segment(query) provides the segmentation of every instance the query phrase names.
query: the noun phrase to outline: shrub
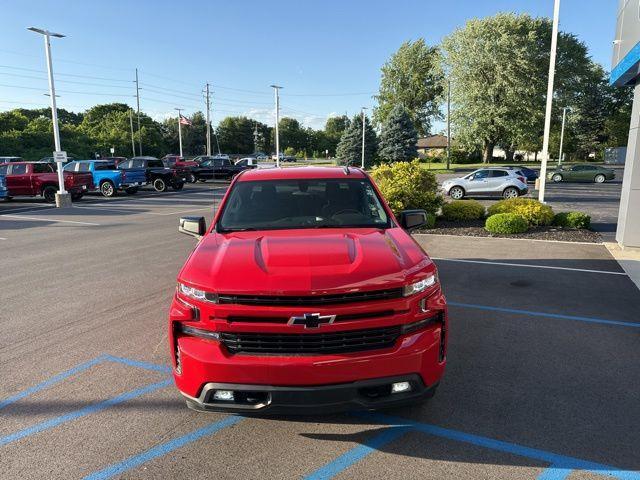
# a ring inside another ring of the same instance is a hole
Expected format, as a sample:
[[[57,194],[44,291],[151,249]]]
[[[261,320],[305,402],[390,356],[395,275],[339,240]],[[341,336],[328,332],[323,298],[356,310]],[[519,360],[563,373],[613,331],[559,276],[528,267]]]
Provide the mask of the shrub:
[[[428,213],[427,215],[427,219],[426,224],[424,228],[429,229],[435,228],[436,218],[435,214]]]
[[[451,149],[451,155],[450,159],[452,164],[470,164],[474,163],[478,161],[478,156],[473,154],[469,154],[469,153],[463,150],[457,149],[453,148],[455,149]],[[444,160],[446,163],[446,154]]]
[[[523,233],[527,231],[529,226],[525,217],[521,215],[512,213],[498,213],[488,217],[485,224],[485,228],[488,232],[496,234],[512,234]]]
[[[491,216],[500,213],[511,213],[518,214],[524,217],[530,225],[549,225],[553,221],[554,215],[551,207],[533,199],[523,198],[513,198],[499,201],[488,208],[488,215]]]
[[[445,220],[454,221],[477,220],[485,217],[485,207],[476,200],[457,200],[445,204],[442,208],[442,215]]]
[[[579,212],[571,211],[573,212],[562,212],[555,215],[553,221],[553,225],[572,228],[586,229],[590,228],[591,217],[583,213]]]
[[[372,170],[371,174],[390,207],[395,214],[399,214],[402,210],[411,209],[423,209],[433,216],[443,203],[442,196],[438,194],[439,188],[438,183],[434,174],[422,168],[418,160],[410,162],[395,162],[391,164],[382,164],[377,166]]]

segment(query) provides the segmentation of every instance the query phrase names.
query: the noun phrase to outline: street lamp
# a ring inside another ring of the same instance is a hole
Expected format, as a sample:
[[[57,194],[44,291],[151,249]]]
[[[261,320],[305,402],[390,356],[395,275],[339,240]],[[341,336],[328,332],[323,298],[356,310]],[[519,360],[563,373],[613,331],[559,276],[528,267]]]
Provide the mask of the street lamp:
[[[275,97],[275,132],[276,154],[276,166],[279,167],[280,165],[280,159],[279,154],[280,150],[279,145],[279,89],[284,88],[274,84],[270,86],[274,89]]]
[[[542,159],[539,181],[539,201],[544,202],[546,182],[547,165],[549,154],[549,141],[551,122],[553,96],[556,58],[557,44],[559,24],[560,0],[554,0],[554,12],[551,43],[550,59],[547,94],[543,144]]]
[[[367,110],[367,107],[362,107],[362,150],[361,163],[361,167],[364,171],[365,165],[365,118],[366,120],[365,114],[365,110]]]
[[[61,151],[61,146],[58,122],[56,99],[51,54],[50,37],[60,38],[64,38],[65,35],[48,31],[34,27],[29,27],[28,30],[43,35],[45,46],[45,52],[47,64],[51,106],[55,150],[54,155],[57,165],[57,170],[59,186],[59,190],[56,196],[56,206],[63,207],[71,206],[71,199],[68,193],[65,189],[63,171],[63,162],[66,158],[66,154]]]
[[[182,118],[181,111],[184,109],[179,108],[175,108],[178,112],[178,123],[179,143],[179,154],[182,159],[183,156],[182,140],[181,131]]]

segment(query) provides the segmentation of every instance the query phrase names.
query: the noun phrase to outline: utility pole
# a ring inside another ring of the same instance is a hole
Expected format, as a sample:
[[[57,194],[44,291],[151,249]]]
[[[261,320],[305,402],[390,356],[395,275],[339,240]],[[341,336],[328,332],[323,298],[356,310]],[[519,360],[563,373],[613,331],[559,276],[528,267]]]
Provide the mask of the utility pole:
[[[362,107],[362,144],[361,163],[361,167],[364,171],[365,165],[365,136],[366,128],[365,130],[366,123],[365,110],[367,110],[367,107]]]
[[[257,121],[254,126],[254,153],[258,152],[257,151],[258,138]]]
[[[56,207],[68,207],[72,205],[70,196],[65,189],[63,170],[63,162],[66,158],[66,154],[62,152],[59,130],[55,89],[52,64],[50,37],[60,38],[64,38],[65,35],[29,26],[28,30],[43,35],[45,47],[45,53],[47,65],[49,87],[50,93],[53,130],[55,150],[54,155],[57,165],[57,173],[59,186],[59,190],[56,194]]]
[[[133,121],[133,110],[130,108],[129,112],[130,122],[131,139],[133,156],[135,156],[135,142],[134,138]]]
[[[210,115],[210,97],[209,82],[206,85],[206,125],[207,129],[206,134],[206,152],[207,156],[211,156],[211,138]]]
[[[558,165],[561,165],[563,160],[563,146],[564,138],[565,124],[567,111],[569,108],[564,106],[563,111],[562,124],[561,131],[560,146],[559,150]]]
[[[450,168],[451,146],[451,124],[450,120],[451,112],[451,82],[449,78],[448,82],[447,101],[447,170],[451,169]]]
[[[182,141],[181,130],[181,126],[182,120],[181,111],[184,110],[180,108],[176,108],[174,109],[178,111],[178,123],[179,143],[179,154],[181,158],[183,155]]]
[[[283,87],[275,85],[271,85],[272,88],[274,88],[275,98],[275,132],[276,154],[276,167],[280,167],[280,159],[279,152],[280,154],[279,142],[279,90]]]
[[[140,104],[139,87],[138,70],[136,67],[135,72],[136,93],[137,105],[137,125],[139,137],[139,155],[142,156],[142,139],[140,119]]]
[[[549,141],[551,121],[553,96],[556,58],[558,32],[559,24],[560,0],[554,0],[554,12],[551,45],[548,84],[546,103],[546,107],[543,142],[542,161],[539,182],[539,201],[544,203],[545,194],[547,166],[549,154]]]

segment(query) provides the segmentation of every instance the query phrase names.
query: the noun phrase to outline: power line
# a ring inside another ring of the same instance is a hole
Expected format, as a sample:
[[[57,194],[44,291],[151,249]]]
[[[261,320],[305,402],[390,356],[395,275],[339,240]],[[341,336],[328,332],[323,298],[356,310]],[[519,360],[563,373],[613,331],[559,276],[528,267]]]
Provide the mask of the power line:
[[[65,90],[57,90],[58,92],[63,93],[77,94],[94,95],[110,96],[121,97],[129,97],[132,95],[127,95],[119,93],[90,92],[84,92]],[[22,86],[20,85],[14,85],[0,84],[0,87],[13,88],[31,90],[42,91],[44,88]]]

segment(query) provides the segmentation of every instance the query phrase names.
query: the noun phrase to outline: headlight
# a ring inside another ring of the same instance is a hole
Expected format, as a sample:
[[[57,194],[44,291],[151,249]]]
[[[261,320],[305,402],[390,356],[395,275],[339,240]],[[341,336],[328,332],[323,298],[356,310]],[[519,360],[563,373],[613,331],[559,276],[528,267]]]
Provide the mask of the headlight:
[[[438,282],[437,272],[413,284],[407,285],[403,288],[403,296],[410,296],[424,291]]]
[[[180,293],[190,298],[197,300],[210,302],[215,303],[217,302],[217,295],[212,293],[206,292],[186,285],[178,282],[178,289]]]

